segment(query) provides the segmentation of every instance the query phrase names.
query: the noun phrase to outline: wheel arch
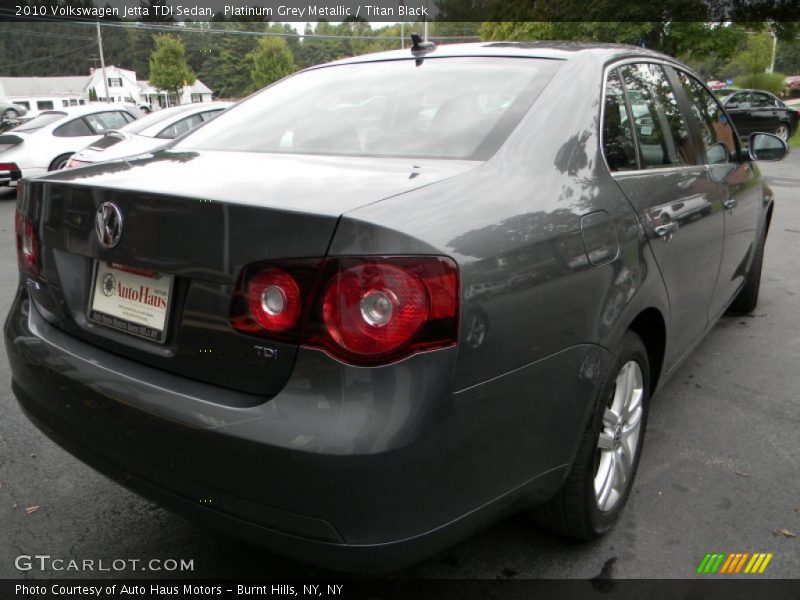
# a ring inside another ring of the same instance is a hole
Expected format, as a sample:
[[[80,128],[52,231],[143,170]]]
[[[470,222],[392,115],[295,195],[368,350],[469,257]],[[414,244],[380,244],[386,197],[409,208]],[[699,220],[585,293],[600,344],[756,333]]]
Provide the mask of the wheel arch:
[[[663,370],[666,347],[667,332],[665,319],[661,312],[656,307],[648,307],[638,313],[632,320],[627,328],[639,335],[645,345],[650,363],[650,372],[651,376],[650,389],[651,397],[657,388],[659,380]]]

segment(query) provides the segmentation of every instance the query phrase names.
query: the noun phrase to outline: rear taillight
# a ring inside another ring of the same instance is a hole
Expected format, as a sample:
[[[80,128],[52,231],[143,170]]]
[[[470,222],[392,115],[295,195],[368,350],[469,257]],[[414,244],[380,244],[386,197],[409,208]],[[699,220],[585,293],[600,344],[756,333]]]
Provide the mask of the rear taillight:
[[[12,163],[0,163],[0,172],[12,172],[19,171],[19,167],[16,163],[10,162]]]
[[[246,268],[234,299],[231,322],[238,331],[297,343],[320,349],[345,362],[362,365],[381,364],[398,360],[416,352],[455,345],[457,337],[458,303],[459,288],[457,267],[451,259],[443,257],[394,257],[333,258],[321,260],[287,261]]]
[[[84,161],[78,160],[74,158],[69,158],[64,168],[67,169],[76,168],[80,167],[85,166],[92,163]]]
[[[292,276],[278,268],[269,268],[254,275],[247,283],[247,299],[250,316],[263,330],[273,332],[285,332],[296,325],[300,316],[302,305],[302,300],[299,285]]]
[[[33,224],[18,210],[15,214],[16,246],[17,246],[18,264],[20,271],[35,275],[39,274],[39,245]]]

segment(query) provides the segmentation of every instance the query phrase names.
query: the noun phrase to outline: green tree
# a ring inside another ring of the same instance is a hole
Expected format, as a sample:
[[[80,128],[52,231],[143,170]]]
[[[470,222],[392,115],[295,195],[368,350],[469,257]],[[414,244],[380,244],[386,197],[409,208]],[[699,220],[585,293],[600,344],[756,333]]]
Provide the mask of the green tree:
[[[186,63],[184,45],[181,40],[168,34],[154,36],[155,46],[149,61],[151,85],[158,89],[179,95],[180,91],[184,85],[191,85],[195,80],[195,75]]]
[[[770,34],[766,33],[759,33],[748,36],[745,50],[735,57],[734,60],[741,68],[742,74],[755,78],[756,75],[763,74],[770,65],[772,54],[772,38]]]
[[[264,37],[259,40],[256,49],[248,55],[253,64],[250,72],[252,83],[256,89],[264,87],[294,72],[296,67],[292,53],[284,39],[273,37]]]

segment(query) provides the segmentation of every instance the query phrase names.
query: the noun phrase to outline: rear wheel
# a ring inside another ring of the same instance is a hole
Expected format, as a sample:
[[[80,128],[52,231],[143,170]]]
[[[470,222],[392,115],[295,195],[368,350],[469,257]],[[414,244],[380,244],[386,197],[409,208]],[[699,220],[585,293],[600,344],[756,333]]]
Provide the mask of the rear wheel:
[[[788,125],[784,124],[780,124],[775,131],[775,135],[785,141],[789,140],[789,129]]]
[[[3,118],[8,119],[13,119],[17,117],[18,113],[13,109],[7,109],[7,110],[3,112]]]
[[[65,167],[69,159],[72,155],[72,153],[68,153],[59,156],[53,160],[48,169],[48,171],[54,171],[62,169]]]
[[[637,469],[643,443],[649,399],[650,370],[646,348],[638,335],[628,330],[623,337],[615,354],[609,378],[603,385],[597,404],[584,432],[574,463],[561,491],[546,504],[534,510],[533,515],[538,522],[565,535],[586,540],[597,538],[611,528],[617,520],[627,500]]]
[[[765,243],[766,239],[766,229],[756,243],[755,252],[751,266],[744,285],[729,307],[729,312],[740,313],[747,313],[752,311],[757,307],[759,295]]]

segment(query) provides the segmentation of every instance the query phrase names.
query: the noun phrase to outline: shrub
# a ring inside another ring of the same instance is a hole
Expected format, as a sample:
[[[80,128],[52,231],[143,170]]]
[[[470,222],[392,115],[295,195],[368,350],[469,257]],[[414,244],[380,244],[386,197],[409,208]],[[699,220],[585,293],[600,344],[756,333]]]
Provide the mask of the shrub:
[[[764,90],[779,96],[784,86],[785,75],[778,73],[754,73],[756,74],[743,75],[735,78],[734,83],[736,87],[743,88],[750,88]]]

